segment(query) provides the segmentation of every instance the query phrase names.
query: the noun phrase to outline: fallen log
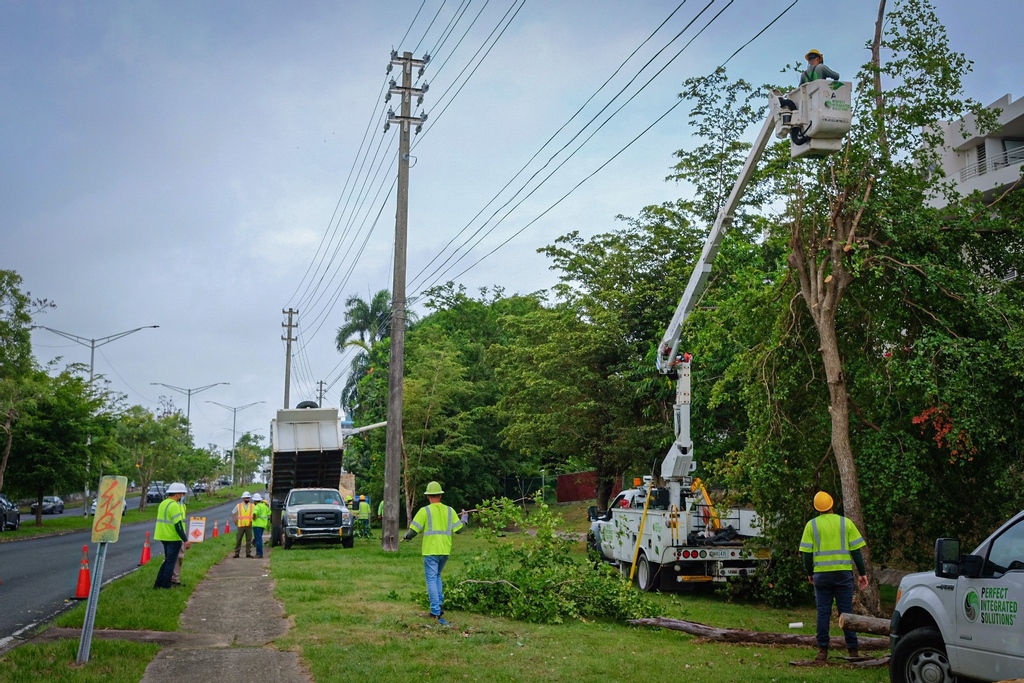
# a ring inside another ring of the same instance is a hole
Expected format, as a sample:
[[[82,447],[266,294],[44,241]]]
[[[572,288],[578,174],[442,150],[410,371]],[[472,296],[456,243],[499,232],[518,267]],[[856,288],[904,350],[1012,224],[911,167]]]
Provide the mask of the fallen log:
[[[845,661],[843,659],[831,660],[827,662],[821,662],[814,660],[802,660],[789,662],[791,666],[808,667],[849,666],[860,668],[880,668],[889,665],[890,657],[887,655],[880,658],[865,658],[857,660]]]
[[[782,633],[757,632],[743,629],[727,629],[712,627],[696,622],[660,617],[632,620],[627,623],[640,626],[655,626],[684,632],[689,634],[722,642],[790,645],[817,648],[816,636]],[[883,650],[889,647],[889,639],[864,637],[858,639],[860,650]],[[830,648],[837,651],[846,649],[844,637],[831,637]]]
[[[842,613],[839,618],[839,625],[841,629],[852,631],[887,636],[890,634],[891,620],[850,613]]]

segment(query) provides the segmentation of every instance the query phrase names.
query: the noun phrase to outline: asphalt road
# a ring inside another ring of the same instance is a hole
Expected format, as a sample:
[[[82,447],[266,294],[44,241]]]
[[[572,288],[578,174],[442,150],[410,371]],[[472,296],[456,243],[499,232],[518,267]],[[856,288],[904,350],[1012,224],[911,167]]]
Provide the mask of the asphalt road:
[[[90,570],[95,571],[95,562],[98,545],[91,544],[89,529],[64,535],[0,543],[0,652],[9,643],[8,639],[35,624],[48,619],[77,601],[68,599],[75,594],[83,545],[88,546]],[[103,577],[104,581],[135,569],[141,557],[146,531],[152,534],[154,522],[150,520],[122,526],[118,543],[108,544]],[[237,500],[193,514],[207,517],[207,533],[211,533],[213,520],[217,519],[223,524]],[[162,561],[162,546],[158,543],[151,543],[152,561]]]

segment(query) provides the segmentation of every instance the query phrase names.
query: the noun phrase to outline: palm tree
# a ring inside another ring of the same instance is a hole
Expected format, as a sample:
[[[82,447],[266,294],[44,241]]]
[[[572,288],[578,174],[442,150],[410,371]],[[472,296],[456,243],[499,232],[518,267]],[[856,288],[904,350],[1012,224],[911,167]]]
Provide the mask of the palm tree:
[[[336,339],[336,345],[339,352],[343,351],[348,340],[354,335],[358,334],[359,340],[370,345],[389,335],[391,319],[391,294],[386,288],[377,292],[368,303],[356,295],[350,296],[345,303],[345,324],[338,328]]]

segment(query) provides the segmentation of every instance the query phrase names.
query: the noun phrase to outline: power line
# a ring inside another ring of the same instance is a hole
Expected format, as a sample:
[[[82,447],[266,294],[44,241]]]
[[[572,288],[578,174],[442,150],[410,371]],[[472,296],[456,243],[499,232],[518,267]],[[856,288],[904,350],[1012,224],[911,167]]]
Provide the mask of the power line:
[[[438,9],[428,26],[424,32],[423,35],[412,51],[413,53],[418,52],[420,46],[428,34],[434,23],[441,12],[443,8],[446,3],[446,0],[442,0],[441,4]]]

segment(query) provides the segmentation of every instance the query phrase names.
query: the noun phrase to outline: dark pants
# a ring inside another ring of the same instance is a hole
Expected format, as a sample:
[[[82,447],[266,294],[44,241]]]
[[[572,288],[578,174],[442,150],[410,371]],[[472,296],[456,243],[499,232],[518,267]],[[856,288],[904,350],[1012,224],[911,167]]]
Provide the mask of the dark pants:
[[[247,557],[251,556],[252,540],[252,529],[251,525],[246,527],[236,527],[236,542],[234,552],[234,557],[239,557],[240,550],[243,536],[245,537],[245,551]]]
[[[264,553],[263,538],[264,528],[260,527],[253,527],[255,549],[256,551],[256,557],[262,558]]]
[[[176,560],[182,547],[182,541],[162,541],[164,549],[164,560],[158,572],[154,588],[171,588],[171,581]]]
[[[834,601],[840,613],[852,613],[853,609],[854,578],[853,571],[845,571],[819,572],[813,575],[817,610],[817,644],[819,648],[827,648],[829,644],[830,619],[832,607]],[[848,649],[857,649],[858,645],[856,631],[844,631],[845,641]]]

